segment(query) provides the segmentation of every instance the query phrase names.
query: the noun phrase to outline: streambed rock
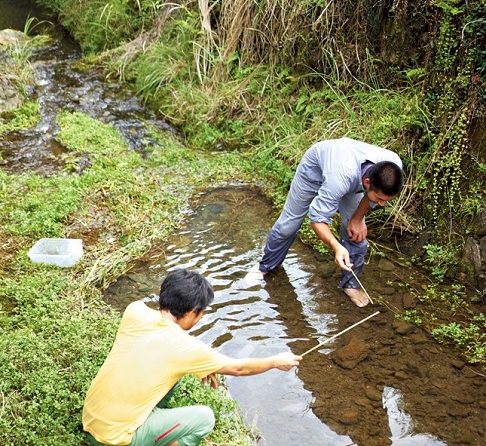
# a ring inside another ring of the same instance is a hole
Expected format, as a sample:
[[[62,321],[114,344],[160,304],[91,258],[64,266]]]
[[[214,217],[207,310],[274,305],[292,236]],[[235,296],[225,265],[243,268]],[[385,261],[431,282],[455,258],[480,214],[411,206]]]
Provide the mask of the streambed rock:
[[[22,97],[15,85],[16,83],[16,77],[9,75],[5,75],[0,66],[0,114],[13,110],[17,108],[21,105],[22,101]]]
[[[362,361],[367,357],[369,352],[369,348],[362,339],[361,339],[353,335],[347,345],[338,349],[332,354],[332,358],[335,363],[340,366],[347,369],[353,369]]]
[[[376,401],[381,402],[382,400],[382,391],[375,387],[370,385],[366,385],[364,389],[365,394],[367,398],[373,401]]]
[[[356,424],[359,420],[359,411],[353,408],[348,408],[350,409],[345,409],[339,416],[338,422],[339,421],[345,425],[351,425]]]
[[[405,335],[413,333],[416,329],[414,325],[404,321],[394,321],[393,326],[394,329],[396,333],[401,335]]]

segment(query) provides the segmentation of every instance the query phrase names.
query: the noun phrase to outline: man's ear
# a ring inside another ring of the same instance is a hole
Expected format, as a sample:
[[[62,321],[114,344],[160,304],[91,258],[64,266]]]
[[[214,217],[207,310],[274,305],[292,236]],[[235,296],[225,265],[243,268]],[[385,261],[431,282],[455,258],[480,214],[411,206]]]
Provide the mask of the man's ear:
[[[371,182],[370,184],[370,179],[368,177],[364,177],[363,180],[363,184],[364,188],[368,191],[370,188]]]

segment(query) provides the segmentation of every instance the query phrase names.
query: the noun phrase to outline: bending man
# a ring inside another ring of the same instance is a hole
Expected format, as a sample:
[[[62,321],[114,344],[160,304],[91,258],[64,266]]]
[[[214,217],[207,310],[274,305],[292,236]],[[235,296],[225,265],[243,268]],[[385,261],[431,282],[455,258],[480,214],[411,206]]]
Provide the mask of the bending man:
[[[282,212],[268,236],[263,255],[259,265],[259,271],[265,274],[274,271],[284,260],[308,212],[311,225],[317,236],[334,251],[336,263],[343,269],[339,286],[358,307],[367,305],[368,299],[351,272],[351,267],[357,276],[362,272],[367,247],[365,216],[375,206],[383,206],[400,192],[403,184],[402,164],[399,156],[392,151],[347,138],[323,141],[315,144],[305,153],[296,171]],[[338,210],[341,217],[340,242],[335,238],[329,227],[333,216]]]
[[[171,271],[162,283],[159,300],[160,310],[149,309],[142,301],[133,302],[126,308],[112,349],[89,388],[83,408],[83,426],[92,445],[167,446],[198,446],[202,438],[209,434],[214,426],[214,414],[208,406],[193,406],[168,409],[166,405],[179,379],[188,373],[210,381],[214,388],[217,384],[214,373],[237,376],[259,374],[274,368],[287,371],[298,364],[301,358],[289,352],[263,358],[233,359],[221,354],[186,332],[197,324],[214,297],[213,289],[207,280],[199,274],[185,269]]]

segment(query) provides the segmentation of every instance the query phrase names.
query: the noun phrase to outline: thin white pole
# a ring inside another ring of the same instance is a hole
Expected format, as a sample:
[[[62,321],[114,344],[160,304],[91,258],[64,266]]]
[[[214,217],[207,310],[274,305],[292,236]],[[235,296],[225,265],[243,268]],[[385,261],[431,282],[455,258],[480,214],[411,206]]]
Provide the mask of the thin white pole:
[[[361,287],[371,303],[372,304],[374,304],[373,300],[371,298],[366,290],[362,284],[353,270],[351,268],[350,272],[351,271],[354,277],[357,281]]]
[[[325,344],[333,340],[339,336],[359,325],[369,319],[375,316],[380,313],[380,311],[376,311],[376,312],[370,315],[349,327],[345,329],[333,336],[327,339],[321,343],[314,347],[308,350],[299,356],[304,356]]]

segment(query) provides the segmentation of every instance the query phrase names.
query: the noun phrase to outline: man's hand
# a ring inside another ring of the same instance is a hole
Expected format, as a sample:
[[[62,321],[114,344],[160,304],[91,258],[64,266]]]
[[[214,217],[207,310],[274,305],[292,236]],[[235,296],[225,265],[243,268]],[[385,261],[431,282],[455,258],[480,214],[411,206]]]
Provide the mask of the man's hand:
[[[367,233],[367,229],[364,217],[361,219],[354,219],[352,218],[348,224],[347,230],[348,236],[350,240],[356,243],[360,242],[366,239]]]
[[[294,366],[298,366],[299,362],[303,357],[295,355],[289,352],[285,352],[274,356],[273,358],[274,362],[274,367],[280,370],[284,371],[288,371]]]
[[[348,250],[341,245],[339,243],[338,245],[335,249],[335,261],[339,266],[342,270],[350,271],[353,265],[351,264]]]
[[[210,384],[213,389],[217,389],[219,385],[218,379],[217,378],[215,374],[213,373],[202,379],[203,384],[206,385]]]

